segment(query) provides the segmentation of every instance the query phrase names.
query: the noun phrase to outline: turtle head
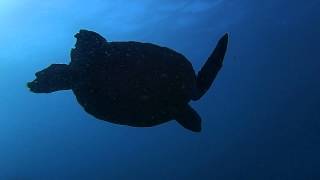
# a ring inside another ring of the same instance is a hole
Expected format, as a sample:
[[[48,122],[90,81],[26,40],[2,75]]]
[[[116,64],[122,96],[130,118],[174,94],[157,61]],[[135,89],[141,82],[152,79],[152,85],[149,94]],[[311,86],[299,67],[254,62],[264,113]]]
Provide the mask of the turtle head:
[[[80,49],[84,49],[87,51],[94,50],[101,47],[103,45],[107,42],[105,38],[104,38],[100,35],[97,33],[93,31],[90,31],[81,29],[75,36],[77,39],[75,46],[75,47]]]
[[[53,64],[48,67],[36,73],[35,72],[36,79],[31,82],[27,82],[27,86],[30,90],[31,91],[35,93],[50,93],[55,91],[72,89],[71,88],[71,83],[72,83],[70,67],[68,65],[64,64]]]

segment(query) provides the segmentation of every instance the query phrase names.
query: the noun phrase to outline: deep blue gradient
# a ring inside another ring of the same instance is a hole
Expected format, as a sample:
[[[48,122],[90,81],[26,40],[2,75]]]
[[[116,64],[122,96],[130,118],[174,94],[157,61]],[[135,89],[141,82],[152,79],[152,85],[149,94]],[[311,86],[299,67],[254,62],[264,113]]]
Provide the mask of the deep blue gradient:
[[[261,1],[251,0],[134,0],[92,0],[88,1],[68,0],[45,1],[39,0],[3,0],[0,5],[0,179],[118,179],[191,180],[195,179],[204,180],[247,180],[251,179],[268,180],[320,180],[320,41],[320,1],[278,0]],[[117,125],[95,119],[84,112],[70,91],[57,92],[52,94],[31,94],[24,84],[34,78],[34,73],[52,63],[66,63],[70,61],[69,52],[75,42],[73,36],[81,27],[102,33],[109,41],[131,40],[155,43],[172,48],[184,54],[193,64],[198,71],[214,47],[219,37],[225,32],[230,32],[230,43],[223,68],[210,91],[199,101],[191,103],[203,118],[203,131],[198,134],[186,130],[174,121],[151,128],[135,128]]]

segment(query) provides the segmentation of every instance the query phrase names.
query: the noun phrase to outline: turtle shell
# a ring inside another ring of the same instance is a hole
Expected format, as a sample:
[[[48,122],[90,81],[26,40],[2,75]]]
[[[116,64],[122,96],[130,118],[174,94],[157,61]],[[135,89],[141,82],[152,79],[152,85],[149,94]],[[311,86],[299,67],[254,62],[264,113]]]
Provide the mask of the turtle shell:
[[[191,63],[181,54],[168,48],[148,43],[132,42],[107,42],[105,38],[96,33],[91,31],[82,30],[74,36],[77,38],[75,48],[71,50],[71,60],[70,64],[73,82],[72,89],[78,101],[83,107],[85,111],[99,119],[109,121],[113,123],[144,127],[156,125],[173,119],[172,110],[176,107],[187,104],[190,101],[196,81],[196,77]]]

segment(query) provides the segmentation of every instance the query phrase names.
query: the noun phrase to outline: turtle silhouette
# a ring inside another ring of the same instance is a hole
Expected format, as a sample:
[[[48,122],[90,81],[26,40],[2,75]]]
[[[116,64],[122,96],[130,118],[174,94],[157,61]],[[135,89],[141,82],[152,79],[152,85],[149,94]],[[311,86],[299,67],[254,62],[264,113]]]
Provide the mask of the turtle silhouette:
[[[149,43],[144,43],[132,41],[126,42],[109,42],[103,37],[96,32],[85,30],[81,30],[74,36],[77,40],[75,46],[71,51],[71,62],[68,64],[53,64],[39,72],[35,73],[36,79],[26,84],[33,93],[49,93],[61,90],[72,90],[75,95],[78,102],[84,109],[88,113],[99,119],[118,124],[136,127],[150,127],[173,120],[175,120],[187,129],[196,132],[201,132],[201,119],[197,112],[188,104],[192,100],[199,100],[209,89],[222,65],[226,51],[228,42],[228,34],[226,33],[218,42],[216,47],[202,68],[196,75],[191,63],[181,54],[168,48]]]

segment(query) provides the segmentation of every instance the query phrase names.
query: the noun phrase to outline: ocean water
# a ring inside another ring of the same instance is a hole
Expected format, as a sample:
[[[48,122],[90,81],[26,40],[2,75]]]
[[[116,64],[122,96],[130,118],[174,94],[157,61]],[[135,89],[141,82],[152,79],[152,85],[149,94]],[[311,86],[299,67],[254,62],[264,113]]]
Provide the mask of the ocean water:
[[[98,180],[102,179],[129,180],[151,179],[156,180],[287,180],[320,180],[320,44],[320,1],[278,0],[263,1],[245,0],[135,0],[131,1],[119,0],[93,0],[89,1],[63,0],[50,1],[30,0],[0,0],[0,180],[42,180],[46,179],[69,180]],[[34,79],[34,73],[53,63],[66,63],[70,61],[69,53],[75,42],[74,34],[80,29],[87,29],[99,32],[109,41],[133,41],[149,42],[169,47],[185,55],[192,63],[195,70],[199,70],[224,32],[229,32],[230,40],[223,67],[212,87],[201,100],[191,103],[201,116],[203,129],[201,133],[192,133],[173,121],[150,128],[136,128],[118,125],[98,120],[83,111],[71,91],[62,91],[49,94],[33,94],[26,88],[26,82]]]

